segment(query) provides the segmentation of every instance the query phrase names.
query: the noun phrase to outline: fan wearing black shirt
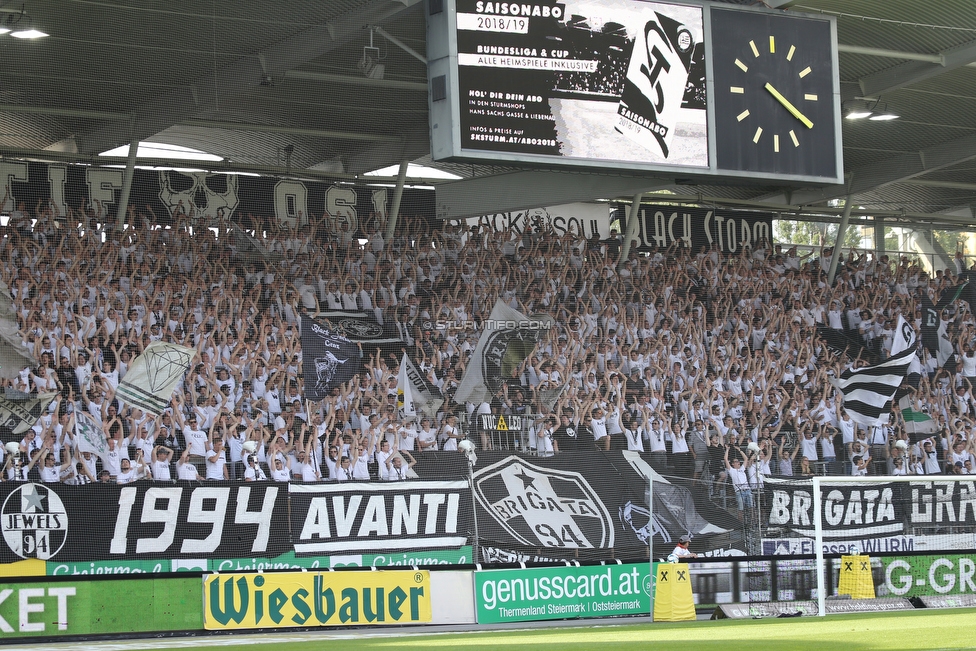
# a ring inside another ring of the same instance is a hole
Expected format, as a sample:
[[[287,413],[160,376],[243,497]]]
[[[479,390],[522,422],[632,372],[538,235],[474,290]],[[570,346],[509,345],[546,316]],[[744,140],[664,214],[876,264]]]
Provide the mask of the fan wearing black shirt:
[[[558,453],[565,452],[576,451],[580,449],[579,440],[579,426],[571,421],[569,415],[563,413],[560,417],[560,423],[553,433],[553,445],[554,451]]]

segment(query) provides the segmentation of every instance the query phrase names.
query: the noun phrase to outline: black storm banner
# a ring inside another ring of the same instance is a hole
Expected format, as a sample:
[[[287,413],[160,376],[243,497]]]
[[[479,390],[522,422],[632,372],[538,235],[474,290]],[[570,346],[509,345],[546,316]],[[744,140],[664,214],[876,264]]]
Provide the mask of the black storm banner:
[[[708,143],[706,122],[704,29],[701,7],[629,0],[536,0],[530,3],[456,0],[459,92],[462,149],[481,150],[575,158],[708,167]]]
[[[640,252],[648,252],[655,248],[662,251],[676,243],[695,252],[715,246],[724,254],[738,254],[747,246],[755,250],[760,242],[764,242],[767,249],[772,244],[772,223],[775,215],[768,213],[662,205],[642,205],[639,212],[640,228],[634,244]],[[625,224],[627,210],[617,207],[611,217],[611,221],[617,217]],[[621,227],[622,232],[627,232],[626,226]]]
[[[309,317],[303,314],[302,323],[303,374],[305,379],[305,398],[314,401],[322,400],[332,389],[348,382],[363,370],[360,350],[355,343],[344,336],[337,330],[321,325]]]

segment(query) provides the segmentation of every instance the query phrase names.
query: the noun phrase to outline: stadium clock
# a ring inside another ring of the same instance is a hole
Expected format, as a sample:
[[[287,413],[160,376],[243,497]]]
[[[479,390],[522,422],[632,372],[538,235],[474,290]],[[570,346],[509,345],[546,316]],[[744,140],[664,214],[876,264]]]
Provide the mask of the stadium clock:
[[[712,30],[717,164],[719,168],[833,178],[837,176],[837,110],[834,92],[835,62],[831,23],[789,15],[779,15],[762,12],[731,11],[712,8]]]

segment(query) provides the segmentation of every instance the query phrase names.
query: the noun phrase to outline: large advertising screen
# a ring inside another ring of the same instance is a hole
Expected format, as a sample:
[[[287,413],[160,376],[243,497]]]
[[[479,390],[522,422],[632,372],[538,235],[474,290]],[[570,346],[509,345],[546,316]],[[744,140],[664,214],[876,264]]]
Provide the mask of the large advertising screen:
[[[702,167],[708,166],[702,7],[655,3],[636,3],[631,0],[571,0],[530,4],[457,0],[457,29],[461,141],[463,148],[541,154],[570,158],[664,163]]]
[[[840,103],[835,20],[831,17],[789,14],[692,0],[535,0],[528,2],[481,0],[445,0],[429,4],[428,44],[432,157],[436,160],[493,160],[569,167],[668,172],[690,177],[727,176],[841,183]]]

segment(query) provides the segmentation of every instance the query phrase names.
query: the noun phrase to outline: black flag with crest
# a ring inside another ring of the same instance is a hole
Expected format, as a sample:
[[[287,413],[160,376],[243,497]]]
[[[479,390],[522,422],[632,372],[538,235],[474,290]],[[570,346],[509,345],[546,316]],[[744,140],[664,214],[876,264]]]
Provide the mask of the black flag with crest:
[[[342,335],[321,325],[307,315],[303,315],[301,332],[305,397],[310,400],[317,401],[323,399],[334,388],[348,382],[362,371],[362,362],[358,345]]]

